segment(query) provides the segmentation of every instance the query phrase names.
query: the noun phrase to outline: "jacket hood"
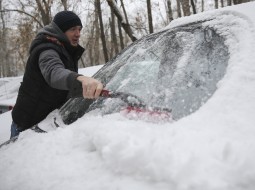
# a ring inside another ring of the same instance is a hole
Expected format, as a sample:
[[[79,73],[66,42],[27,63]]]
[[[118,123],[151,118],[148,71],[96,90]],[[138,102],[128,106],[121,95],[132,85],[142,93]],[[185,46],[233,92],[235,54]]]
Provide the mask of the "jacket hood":
[[[64,43],[69,43],[69,41],[65,34],[62,31],[54,22],[52,22],[48,25],[47,25],[41,29],[39,31],[37,35],[37,36],[43,34],[51,36],[56,38],[60,41]]]
[[[66,49],[71,53],[74,51],[77,51],[78,48],[79,54],[81,54],[83,53],[85,49],[79,45],[77,47],[73,47],[70,43],[67,37],[57,25],[53,22],[52,22],[48,25],[47,25],[38,31],[36,38],[32,41],[29,52],[31,53],[31,52],[37,45],[41,44],[42,40],[46,38],[42,36],[50,36],[56,38],[59,42],[63,43]]]

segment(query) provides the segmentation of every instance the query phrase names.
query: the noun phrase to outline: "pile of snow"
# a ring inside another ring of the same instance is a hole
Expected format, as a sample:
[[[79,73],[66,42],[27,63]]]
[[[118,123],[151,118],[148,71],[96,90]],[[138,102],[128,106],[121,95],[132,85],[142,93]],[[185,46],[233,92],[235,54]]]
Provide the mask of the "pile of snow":
[[[16,143],[0,148],[0,169],[1,173],[0,180],[1,188],[6,190],[17,189],[26,190],[35,189],[39,190],[52,189],[56,190],[75,189],[119,189],[123,190],[138,189],[153,190],[157,189],[164,190],[189,190],[193,189],[210,190],[253,190],[255,186],[254,178],[255,174],[255,129],[254,125],[255,121],[254,113],[255,107],[255,56],[253,52],[255,48],[254,22],[244,17],[238,17],[239,14],[220,14],[217,10],[212,12],[216,14],[216,20],[210,24],[217,26],[220,20],[224,25],[231,26],[235,39],[226,42],[230,52],[230,58],[226,76],[218,85],[218,89],[209,101],[196,112],[176,122],[158,124],[128,119],[123,115],[118,113],[102,117],[98,116],[86,115],[69,126],[64,126],[46,134],[36,134],[30,131],[23,132]],[[249,3],[239,6],[248,12],[254,9],[255,3]],[[188,19],[198,19],[206,16],[203,13]],[[186,19],[180,19],[181,24]],[[228,30],[225,35],[231,35]]]

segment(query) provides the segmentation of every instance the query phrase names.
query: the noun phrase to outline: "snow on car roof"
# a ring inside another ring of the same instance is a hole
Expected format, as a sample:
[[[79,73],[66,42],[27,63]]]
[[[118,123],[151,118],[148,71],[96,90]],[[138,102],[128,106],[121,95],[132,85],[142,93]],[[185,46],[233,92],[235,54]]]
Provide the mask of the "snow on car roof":
[[[251,22],[255,23],[254,16],[255,18],[255,13],[254,8],[255,2],[248,2],[250,3],[245,3],[237,5],[229,6],[222,8],[214,10],[211,10],[197,14],[186,17],[181,17],[172,21],[167,27],[167,28],[171,28],[182,25],[186,24],[200,20],[205,20],[213,18],[223,14],[230,14],[245,18]]]

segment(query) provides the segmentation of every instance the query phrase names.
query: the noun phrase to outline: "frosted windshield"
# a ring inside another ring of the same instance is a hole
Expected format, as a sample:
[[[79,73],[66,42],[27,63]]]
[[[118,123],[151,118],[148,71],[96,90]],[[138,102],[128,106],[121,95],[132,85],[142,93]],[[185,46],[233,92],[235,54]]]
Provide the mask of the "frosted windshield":
[[[171,114],[174,120],[177,120],[192,113],[201,107],[213,94],[216,90],[217,84],[223,77],[225,73],[229,58],[228,49],[224,43],[225,39],[217,33],[214,29],[209,27],[202,23],[196,23],[180,27],[163,31],[159,33],[150,35],[142,39],[135,42],[114,59],[106,64],[103,68],[96,73],[94,77],[98,79],[104,84],[106,89],[116,92],[121,92],[134,95],[143,101],[147,107],[167,110],[171,110]],[[63,106],[60,111],[62,118],[65,123],[71,123],[86,113],[96,109],[103,114],[118,112],[126,104],[116,99],[112,100],[100,99],[95,102],[81,98],[72,99]]]
[[[145,101],[148,106],[153,107],[167,108],[168,110],[172,110],[172,115],[176,120],[195,111],[209,99],[215,91],[217,83],[224,76],[229,57],[227,48],[224,44],[224,38],[220,36],[212,29],[207,27],[203,28],[199,23],[197,25],[169,31],[163,32],[159,34],[142,40],[126,51],[101,72],[96,75],[105,80],[106,88],[115,91],[131,93],[139,97]]]

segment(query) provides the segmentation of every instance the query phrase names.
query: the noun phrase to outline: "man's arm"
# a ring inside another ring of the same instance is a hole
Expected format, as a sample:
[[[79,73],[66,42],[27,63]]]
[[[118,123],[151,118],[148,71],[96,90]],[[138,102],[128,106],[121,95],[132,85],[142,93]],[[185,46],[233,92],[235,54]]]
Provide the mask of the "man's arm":
[[[65,67],[57,52],[55,50],[49,49],[51,50],[46,50],[41,53],[39,57],[39,66],[42,74],[45,80],[49,85],[50,86],[57,89],[66,90],[72,90],[73,85],[78,82],[77,81],[77,80],[81,82],[81,85],[83,89],[82,92],[83,97],[92,99],[93,98],[97,98],[101,92],[103,88],[103,86],[101,82],[93,78],[84,76],[72,71],[65,69]]]
[[[64,68],[65,67],[57,52],[55,50],[49,49],[51,50],[46,50],[41,53],[39,57],[39,66],[42,74],[45,80],[48,84],[50,86],[57,89],[64,90],[70,90],[71,86],[76,78],[80,75],[77,73]]]

